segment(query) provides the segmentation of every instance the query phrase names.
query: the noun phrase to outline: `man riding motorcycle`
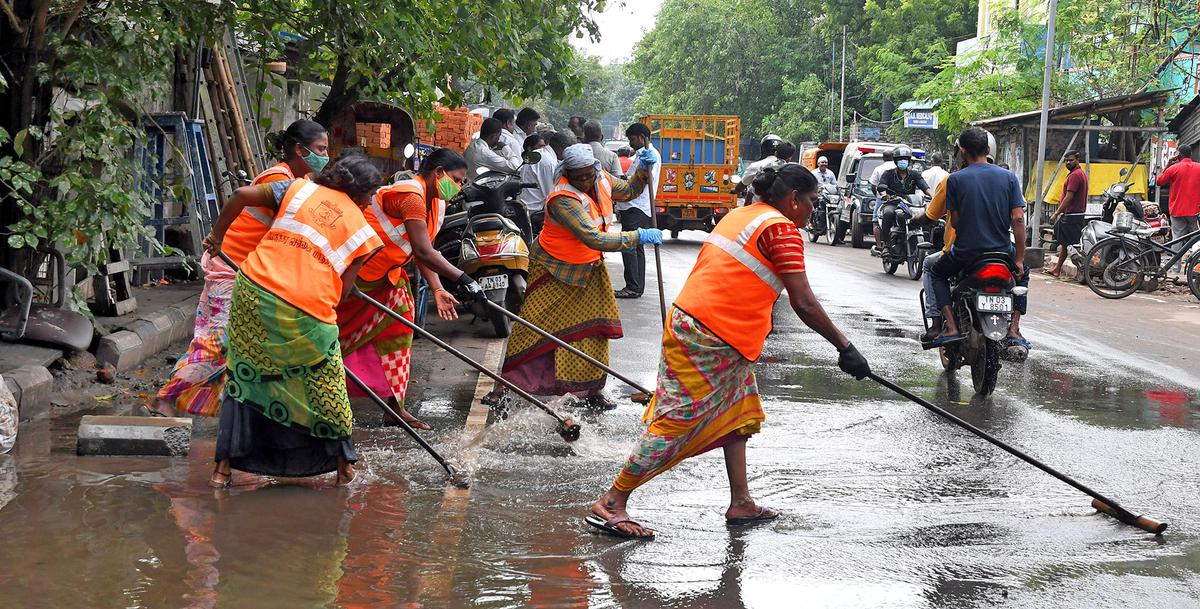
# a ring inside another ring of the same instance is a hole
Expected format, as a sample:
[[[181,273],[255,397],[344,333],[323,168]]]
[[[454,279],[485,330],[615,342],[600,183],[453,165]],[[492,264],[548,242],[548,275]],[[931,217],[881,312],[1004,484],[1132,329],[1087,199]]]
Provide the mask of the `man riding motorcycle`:
[[[946,329],[926,342],[930,347],[938,347],[964,340],[951,309],[950,280],[984,252],[1006,250],[1013,254],[1019,286],[1028,286],[1029,272],[1024,263],[1026,245],[1024,211],[1025,205],[1018,180],[1011,172],[991,164],[995,141],[991,134],[977,126],[962,132],[955,144],[964,167],[942,181],[939,191],[944,187],[945,211],[949,216],[946,238],[948,246],[928,268],[937,310],[941,312]],[[1009,342],[1028,348],[1028,343],[1019,333],[1019,319],[1026,309],[1027,296],[1014,296],[1014,314],[1009,330]],[[932,202],[923,221],[935,221],[940,215],[939,206]],[[1011,234],[1016,236],[1014,249]]]
[[[919,190],[927,197],[932,196],[922,174],[908,170],[912,159],[912,151],[909,146],[901,144],[893,148],[893,160],[897,167],[883,172],[878,184],[873,186],[879,203],[876,207],[874,233],[875,244],[872,249],[873,255],[883,255],[883,236],[889,235],[896,219],[897,202],[879,199],[884,193],[896,196],[904,197],[914,194]]]
[[[758,199],[753,199],[753,189],[751,184],[755,176],[765,168],[782,166],[783,162],[775,155],[777,147],[784,142],[777,134],[767,134],[760,140],[760,159],[749,165],[744,171],[740,181],[731,192],[740,197],[746,192],[747,204]]]

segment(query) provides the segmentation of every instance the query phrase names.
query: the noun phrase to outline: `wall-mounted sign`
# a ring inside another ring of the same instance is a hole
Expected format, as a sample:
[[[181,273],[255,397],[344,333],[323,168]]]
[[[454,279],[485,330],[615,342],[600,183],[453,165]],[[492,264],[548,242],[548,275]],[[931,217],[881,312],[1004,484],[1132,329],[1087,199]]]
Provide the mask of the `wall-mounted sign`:
[[[936,112],[929,110],[906,110],[904,116],[904,127],[914,129],[938,129],[938,118]]]

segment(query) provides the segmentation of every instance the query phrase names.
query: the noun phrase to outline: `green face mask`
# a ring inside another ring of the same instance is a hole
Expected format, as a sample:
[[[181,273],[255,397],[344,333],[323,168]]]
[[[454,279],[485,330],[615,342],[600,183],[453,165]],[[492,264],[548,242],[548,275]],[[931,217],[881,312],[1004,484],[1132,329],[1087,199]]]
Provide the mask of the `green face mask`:
[[[453,179],[448,176],[444,176],[437,181],[439,196],[442,200],[448,201],[460,193],[461,188]]]
[[[303,148],[309,153],[301,158],[314,172],[320,172],[328,163],[330,159],[329,156],[321,156],[310,150],[306,147]]]

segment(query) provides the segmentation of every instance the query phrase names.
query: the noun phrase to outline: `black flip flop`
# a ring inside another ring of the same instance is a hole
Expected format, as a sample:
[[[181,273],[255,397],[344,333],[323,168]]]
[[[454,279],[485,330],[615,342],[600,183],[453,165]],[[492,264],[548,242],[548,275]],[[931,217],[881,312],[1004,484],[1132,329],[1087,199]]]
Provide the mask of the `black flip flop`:
[[[623,539],[633,539],[647,541],[654,540],[655,536],[653,534],[646,536],[639,536],[620,530],[616,525],[624,523],[629,523],[639,527],[643,526],[628,517],[615,517],[609,520],[605,520],[594,514],[586,516],[585,520],[588,524],[602,531],[607,534]]]
[[[727,518],[726,522],[728,526],[740,526],[756,524],[771,521],[779,517],[779,512],[765,506],[760,506],[759,513],[753,517],[731,518]]]

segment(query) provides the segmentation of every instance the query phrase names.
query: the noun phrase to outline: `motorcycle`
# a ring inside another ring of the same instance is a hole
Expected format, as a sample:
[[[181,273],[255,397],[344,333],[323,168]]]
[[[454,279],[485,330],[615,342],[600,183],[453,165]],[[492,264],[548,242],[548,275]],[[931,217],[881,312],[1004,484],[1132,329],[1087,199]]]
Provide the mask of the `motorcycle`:
[[[809,234],[810,241],[816,243],[821,235],[825,235],[832,242],[831,232],[830,228],[836,220],[836,207],[839,194],[836,184],[824,184],[818,188],[818,196],[814,206],[814,210],[810,217],[807,229]]]
[[[966,339],[940,347],[940,358],[944,369],[953,372],[964,364],[970,366],[974,388],[978,395],[986,397],[994,391],[1001,366],[1003,346],[1012,318],[1014,296],[1021,296],[1027,293],[1027,288],[1016,285],[1016,277],[1010,252],[990,252],[981,255],[951,282],[952,306],[957,324]],[[923,310],[925,293],[921,290],[919,303]],[[925,318],[925,325],[928,332],[930,320]]]
[[[518,175],[487,170],[468,182],[457,196],[448,203],[446,219],[434,242],[434,246],[450,262],[465,272],[479,283],[490,301],[514,313],[520,313],[527,285],[529,261],[529,244],[532,240],[532,228],[527,209],[517,196],[522,188],[536,188],[536,184],[522,183]],[[510,334],[512,322],[508,316],[490,312],[483,304],[473,303],[470,310],[476,317],[490,322],[497,337],[504,338]],[[525,158],[527,163],[536,163],[538,159]]]
[[[912,225],[909,220],[924,213],[926,203],[922,195],[916,194],[905,197],[889,195],[885,202],[898,204],[896,219],[889,235],[883,236],[885,241],[881,256],[884,272],[893,275],[901,262],[905,263],[909,278],[913,280],[919,279],[923,270],[922,265],[924,258],[933,251],[932,225],[919,228]]]
[[[1091,251],[1097,242],[1114,234],[1114,221],[1120,205],[1132,215],[1131,230],[1142,232],[1156,230],[1151,239],[1164,243],[1169,239],[1169,223],[1160,213],[1157,205],[1136,200],[1126,195],[1130,183],[1124,181],[1125,170],[1122,170],[1122,180],[1111,185],[1105,190],[1101,218],[1089,221],[1082,230],[1080,243],[1068,244],[1067,248],[1069,257],[1076,268],[1082,269],[1086,253]],[[1085,283],[1086,278],[1081,272],[1077,279],[1079,283]]]

